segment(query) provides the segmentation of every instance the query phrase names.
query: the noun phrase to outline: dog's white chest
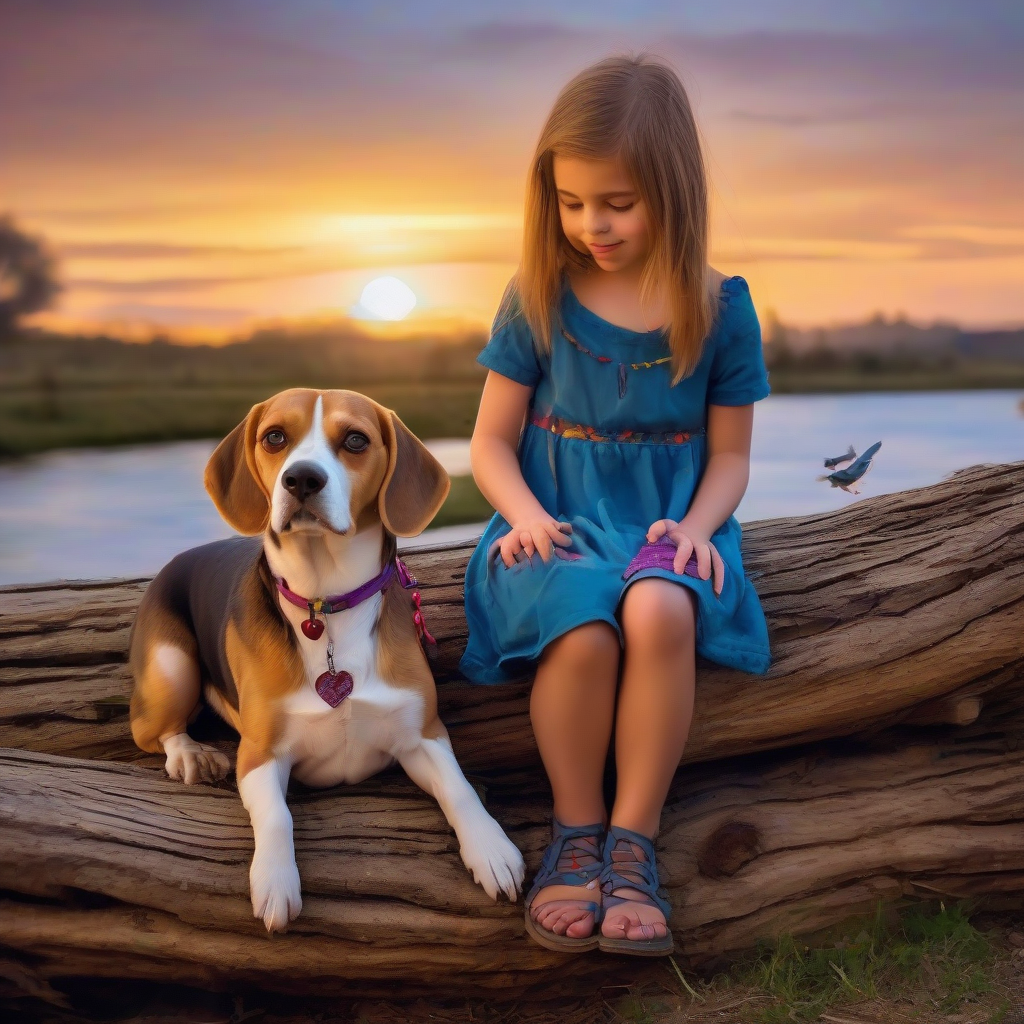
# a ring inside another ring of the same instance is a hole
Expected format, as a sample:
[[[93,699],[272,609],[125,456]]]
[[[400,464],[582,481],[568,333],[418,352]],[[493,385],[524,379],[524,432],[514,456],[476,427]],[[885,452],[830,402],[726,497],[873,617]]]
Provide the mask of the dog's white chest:
[[[291,762],[293,776],[306,785],[321,787],[361,781],[393,763],[397,753],[420,741],[425,705],[418,692],[390,685],[377,675],[376,638],[373,626],[379,613],[379,595],[356,608],[329,617],[324,637],[315,642],[299,635],[306,676],[302,688],[288,696],[283,704],[284,726],[274,754]],[[327,637],[333,641],[335,670],[351,673],[353,684],[352,694],[333,709],[315,690],[316,679],[327,670]]]

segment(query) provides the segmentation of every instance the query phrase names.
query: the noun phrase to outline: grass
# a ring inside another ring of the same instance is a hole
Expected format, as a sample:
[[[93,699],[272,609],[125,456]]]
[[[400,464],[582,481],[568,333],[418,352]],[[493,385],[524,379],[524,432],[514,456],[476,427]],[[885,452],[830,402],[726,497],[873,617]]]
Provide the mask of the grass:
[[[817,1021],[856,1024],[892,1024],[916,1021],[926,1024],[938,1024],[946,1018],[980,1024],[1018,1024],[1021,1018],[1019,961],[1001,940],[1003,922],[988,933],[972,924],[968,907],[939,904],[913,906],[899,915],[879,909],[870,924],[856,923],[845,931],[810,943],[789,936],[763,945],[714,977],[685,976],[674,958],[662,962],[658,974],[633,974],[639,980],[625,992],[604,1003],[615,1012],[615,1020],[643,1024],[709,1024],[713,1021],[734,1024],[786,1024]]]
[[[251,406],[276,389],[263,386],[143,386],[127,384],[116,387],[68,387],[0,390],[0,456],[19,457],[59,448],[96,447],[166,441],[222,438],[247,414]],[[481,390],[478,382],[426,383],[399,383],[364,386],[363,392],[393,410],[420,437],[468,437],[472,431]],[[432,525],[436,527],[487,520],[493,511],[469,476],[453,478],[451,493]]]
[[[350,1024],[584,1024],[763,1024],[820,1021],[824,1024],[937,1024],[1021,1024],[1021,959],[1006,947],[1023,927],[1019,913],[990,916],[988,933],[971,923],[968,907],[936,904],[913,907],[894,919],[879,912],[865,928],[860,922],[814,946],[788,938],[764,947],[712,978],[686,978],[672,959],[644,961],[621,957],[607,958],[603,982],[584,998],[543,1000],[542,990],[531,999],[508,1003],[496,995],[486,1000],[459,998],[454,989],[447,999],[403,1001],[256,995],[232,997],[139,982],[113,983],[97,979],[98,996],[87,1015],[49,1008],[44,1018],[54,1024],[86,1024],[90,1020],[115,1018],[129,1024],[168,1020],[234,1021],[250,1018],[262,1024]],[[4,1018],[27,1024],[38,1022],[34,1006],[25,1001],[24,1011]]]
[[[431,528],[435,528],[460,524],[482,522],[490,518],[494,510],[477,488],[471,476],[452,477],[449,496],[431,524]]]
[[[264,331],[250,342],[219,347],[165,344],[128,344],[105,338],[76,338],[31,331],[0,343],[0,456],[11,457],[60,448],[223,437],[243,418],[253,404],[289,387],[344,388],[360,391],[396,410],[411,429],[424,438],[470,436],[486,371],[474,362],[484,337],[377,342],[345,327],[318,333],[301,332],[279,335]]]
[[[0,456],[17,457],[58,448],[86,447],[223,437],[241,421],[253,405],[279,390],[275,385],[253,384],[234,386],[227,384],[161,386],[129,383],[119,386],[63,386],[0,389]],[[469,437],[479,403],[480,381],[458,381],[450,383],[419,382],[363,385],[359,390],[397,412],[410,429],[422,437]]]
[[[145,381],[60,383],[52,380],[44,385],[34,382],[0,387],[0,457],[19,457],[54,449],[222,438],[245,416],[251,406],[287,386],[285,381],[216,381],[155,383]],[[482,387],[481,380],[463,380],[352,384],[353,388],[396,410],[406,424],[421,437],[469,437],[472,431]],[[852,372],[775,370],[770,375],[775,394],[973,388],[1024,387],[1024,366],[1014,370],[928,373],[878,375]]]
[[[880,907],[870,928],[826,946],[810,946],[790,937],[760,949],[731,972],[735,981],[764,993],[772,1001],[753,1018],[761,1024],[817,1020],[823,1012],[837,1005],[881,998],[896,998],[923,987],[938,1010],[949,1014],[965,1001],[993,991],[988,971],[995,954],[990,938],[972,925],[965,906],[908,909],[895,924],[887,923]]]
[[[119,388],[60,389],[47,393],[0,391],[0,456],[19,457],[59,448],[87,447],[224,437],[247,413],[251,406],[266,396],[266,389],[198,387],[143,388],[127,386]],[[458,382],[430,384],[400,383],[365,387],[365,393],[396,411],[410,428],[421,437],[470,436],[479,400],[479,385]],[[453,478],[451,493],[431,525],[435,527],[485,521],[493,512],[470,476]]]
[[[360,334],[348,325],[320,330],[261,331],[249,342],[219,347],[124,343],[111,338],[83,338],[29,331],[0,343],[0,457],[16,457],[53,449],[224,437],[254,404],[289,386],[356,389],[395,409],[411,429],[422,437],[468,437],[472,430],[485,372],[474,361],[484,335],[383,342]],[[775,394],[948,389],[1024,388],[1024,364],[953,359],[932,360],[864,355],[848,358],[825,352],[778,360],[769,372]]]

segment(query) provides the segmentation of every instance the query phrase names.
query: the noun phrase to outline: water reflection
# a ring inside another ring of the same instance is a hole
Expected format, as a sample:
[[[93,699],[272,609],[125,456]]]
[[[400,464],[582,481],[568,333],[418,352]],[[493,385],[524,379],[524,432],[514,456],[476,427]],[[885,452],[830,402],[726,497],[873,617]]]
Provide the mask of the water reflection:
[[[152,574],[179,550],[231,534],[201,487],[203,470],[215,441],[111,449],[56,452],[21,462],[0,465],[0,583]],[[955,469],[982,462],[1009,462],[1024,458],[1024,421],[1018,409],[1019,391],[817,396],[774,396],[757,406],[749,489],[737,513],[741,521],[837,509],[857,499],[816,480],[825,456],[839,454],[852,442],[859,452],[878,439],[884,443],[871,471],[861,484],[863,497],[936,482]],[[453,475],[468,472],[468,441],[439,441],[429,444]],[[420,543],[474,535],[473,526],[424,534]]]

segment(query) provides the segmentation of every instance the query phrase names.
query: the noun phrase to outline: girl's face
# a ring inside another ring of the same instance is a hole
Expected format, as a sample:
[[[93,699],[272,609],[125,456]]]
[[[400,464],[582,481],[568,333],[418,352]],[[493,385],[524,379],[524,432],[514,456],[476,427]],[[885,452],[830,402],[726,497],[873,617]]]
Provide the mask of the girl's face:
[[[643,202],[620,158],[590,159],[555,154],[553,162],[554,181],[558,197],[562,229],[572,245],[580,251],[592,255],[600,270],[619,271],[642,267],[650,250],[650,239]]]

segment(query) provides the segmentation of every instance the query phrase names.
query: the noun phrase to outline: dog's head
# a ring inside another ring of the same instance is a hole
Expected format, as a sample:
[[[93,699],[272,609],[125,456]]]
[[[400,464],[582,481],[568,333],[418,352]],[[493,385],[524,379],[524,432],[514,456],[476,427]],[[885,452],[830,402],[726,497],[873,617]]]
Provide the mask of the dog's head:
[[[205,475],[206,488],[224,519],[240,533],[254,535],[269,529],[280,535],[310,532],[350,535],[378,516],[386,529],[397,536],[415,536],[427,526],[446,498],[451,484],[444,469],[394,412],[355,392],[290,389],[254,406],[245,419],[222,441],[209,460]]]

